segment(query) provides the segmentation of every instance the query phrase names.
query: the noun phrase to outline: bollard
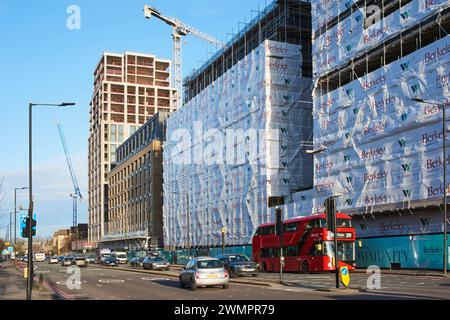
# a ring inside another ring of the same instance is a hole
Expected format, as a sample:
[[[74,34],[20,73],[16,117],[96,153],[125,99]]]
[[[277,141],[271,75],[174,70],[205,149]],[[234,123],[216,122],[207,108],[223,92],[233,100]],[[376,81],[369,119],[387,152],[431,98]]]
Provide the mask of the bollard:
[[[41,291],[42,291],[44,278],[44,274],[43,273],[39,273],[39,283],[38,290]]]
[[[28,273],[28,271],[27,273],[28,269],[26,266],[24,269],[24,278],[27,279]]]

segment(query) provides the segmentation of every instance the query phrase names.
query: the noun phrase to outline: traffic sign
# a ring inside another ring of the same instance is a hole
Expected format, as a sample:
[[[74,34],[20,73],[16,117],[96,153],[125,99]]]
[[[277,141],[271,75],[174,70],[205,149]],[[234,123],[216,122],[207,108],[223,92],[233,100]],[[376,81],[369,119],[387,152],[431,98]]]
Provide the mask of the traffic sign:
[[[350,282],[350,276],[348,267],[344,266],[340,268],[341,278],[341,280],[344,286],[347,288]]]
[[[7,248],[8,252],[12,253],[14,250],[14,248],[13,247],[9,247]]]

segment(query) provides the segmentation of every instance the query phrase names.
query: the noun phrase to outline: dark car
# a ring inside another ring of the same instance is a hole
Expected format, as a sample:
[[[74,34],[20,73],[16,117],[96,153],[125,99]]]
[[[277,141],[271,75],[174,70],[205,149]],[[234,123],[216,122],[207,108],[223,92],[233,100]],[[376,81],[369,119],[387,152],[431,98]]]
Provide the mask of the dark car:
[[[230,278],[233,278],[237,276],[244,275],[249,275],[256,276],[258,269],[258,264],[254,262],[245,255],[239,254],[226,254],[224,255],[220,255],[216,257],[222,261],[226,269],[229,273]]]
[[[59,256],[58,258],[58,262],[62,262],[64,260],[65,256]]]
[[[170,269],[170,264],[164,257],[156,256],[153,256],[144,258],[142,263],[143,269],[158,270],[162,270],[169,271]]]
[[[131,258],[129,262],[130,262],[131,267],[142,267],[143,265],[143,260],[145,259],[137,257],[132,257],[134,258]]]
[[[61,266],[71,266],[73,261],[75,257],[71,256],[67,256],[69,257],[65,257],[61,263]]]
[[[111,256],[109,256],[102,258],[100,261],[100,265],[111,266],[118,266],[118,262],[117,259]]]

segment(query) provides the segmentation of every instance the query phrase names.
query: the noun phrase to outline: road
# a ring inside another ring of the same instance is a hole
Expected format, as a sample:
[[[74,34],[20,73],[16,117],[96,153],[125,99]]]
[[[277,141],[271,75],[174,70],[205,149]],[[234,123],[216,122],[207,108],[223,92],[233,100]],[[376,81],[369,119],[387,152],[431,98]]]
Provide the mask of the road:
[[[200,288],[194,292],[180,287],[177,278],[148,274],[144,274],[126,271],[122,271],[111,268],[106,269],[95,266],[90,266],[86,269],[81,269],[80,289],[69,290],[65,283],[70,275],[66,273],[68,268],[59,265],[37,264],[36,272],[44,272],[45,278],[54,289],[66,299],[120,300],[290,300],[313,299],[332,299],[322,294],[314,293],[309,290],[301,290],[295,289],[296,294],[292,294],[292,289],[276,288],[261,286],[238,284],[231,284],[228,289],[216,288]]]
[[[291,274],[286,274],[285,277],[290,285],[286,286],[266,281],[278,276],[274,274],[262,274],[248,280],[267,283],[271,286],[231,283],[229,289],[215,288],[200,288],[195,292],[179,287],[178,279],[169,275],[178,273],[174,270],[165,274],[147,274],[136,272],[118,270],[114,268],[101,268],[95,265],[91,265],[86,269],[81,269],[81,275],[79,284],[81,288],[70,290],[65,283],[70,276],[67,272],[67,267],[42,263],[37,265],[36,273],[43,273],[52,290],[65,299],[114,300],[274,300],[319,300],[342,299],[346,300],[379,299],[450,299],[450,279],[438,277],[405,276],[393,275],[382,275],[381,282],[382,286],[381,290],[366,290],[367,274],[352,274],[352,284],[351,288],[338,291],[326,291],[327,288],[333,288],[334,278],[332,274],[307,275]]]

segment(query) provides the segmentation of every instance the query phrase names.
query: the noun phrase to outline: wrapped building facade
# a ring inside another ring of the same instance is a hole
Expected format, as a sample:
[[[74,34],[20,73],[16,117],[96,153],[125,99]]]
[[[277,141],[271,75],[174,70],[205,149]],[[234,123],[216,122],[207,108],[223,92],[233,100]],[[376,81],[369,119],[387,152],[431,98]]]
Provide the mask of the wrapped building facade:
[[[225,228],[226,245],[249,245],[257,225],[273,220],[268,207],[270,197],[289,198],[292,192],[309,188],[312,184],[312,157],[304,152],[301,141],[312,141],[312,117],[311,94],[312,84],[311,79],[302,77],[302,46],[266,40],[190,100],[167,120],[167,140],[164,146],[164,242],[167,247],[212,247],[221,245],[222,228]]]

